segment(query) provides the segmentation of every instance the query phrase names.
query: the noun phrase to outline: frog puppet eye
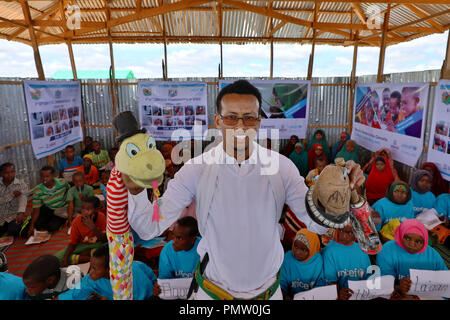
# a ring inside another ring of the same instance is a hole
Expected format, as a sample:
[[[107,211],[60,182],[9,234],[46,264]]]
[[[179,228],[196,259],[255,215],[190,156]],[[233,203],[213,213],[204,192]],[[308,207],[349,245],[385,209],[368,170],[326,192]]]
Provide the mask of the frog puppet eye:
[[[150,136],[147,141],[147,147],[150,149],[154,149],[156,147],[156,143],[155,139],[151,136]]]
[[[126,151],[128,155],[132,158],[138,154],[140,150],[135,144],[131,143],[128,143],[126,147]]]

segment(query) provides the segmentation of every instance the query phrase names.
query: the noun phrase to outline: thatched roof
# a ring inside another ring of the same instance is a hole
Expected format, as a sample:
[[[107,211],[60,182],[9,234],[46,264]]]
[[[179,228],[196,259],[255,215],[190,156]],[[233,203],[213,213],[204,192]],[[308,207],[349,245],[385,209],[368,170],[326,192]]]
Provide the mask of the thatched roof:
[[[276,43],[309,43],[343,45],[352,45],[356,39],[360,46],[381,46],[384,20],[388,16],[386,44],[391,45],[435,33],[441,33],[450,28],[450,0],[372,0],[371,2],[342,0],[316,1],[279,1],[271,0],[249,1],[227,0],[216,1],[194,0],[94,0],[34,1],[30,0],[0,1],[0,38],[26,43],[32,45],[35,40],[38,45],[65,43],[106,43],[110,40],[114,43],[238,43],[242,44],[253,42],[266,43],[272,41]],[[80,22],[79,27],[73,30],[76,15],[68,7],[73,4],[79,6]],[[379,25],[372,29],[374,16],[378,18]],[[34,30],[35,37],[29,34]]]

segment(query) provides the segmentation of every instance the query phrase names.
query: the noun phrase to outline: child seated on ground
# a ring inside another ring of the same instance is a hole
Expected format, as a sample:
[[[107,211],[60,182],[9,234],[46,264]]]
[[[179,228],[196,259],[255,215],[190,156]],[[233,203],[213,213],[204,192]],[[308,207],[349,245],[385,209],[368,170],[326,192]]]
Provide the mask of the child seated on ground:
[[[167,243],[162,250],[159,259],[159,272],[158,279],[189,278],[193,277],[197,263],[199,260],[199,256],[197,252],[197,247],[200,240],[198,229],[197,220],[190,216],[186,216],[178,220],[173,231],[174,239]],[[157,296],[162,292],[158,284],[155,284],[153,295]]]
[[[92,144],[93,151],[89,154],[92,155],[92,164],[98,169],[103,167],[111,161],[111,160],[107,151],[101,148],[99,141],[94,141]]]
[[[410,183],[412,198],[413,208],[414,212],[414,216],[416,216],[422,212],[434,207],[436,199],[435,195],[430,191],[431,187],[432,177],[428,171],[424,170],[418,170],[411,175]]]
[[[83,158],[83,166],[80,167],[75,171],[83,173],[86,183],[92,186],[96,184],[99,180],[99,174],[98,170],[93,164],[92,159],[93,159],[91,154],[86,154]]]
[[[2,252],[0,252],[0,300],[23,300],[27,299],[26,289],[21,278],[15,275],[11,274],[7,272],[8,268],[6,258]]]
[[[101,173],[100,183],[101,182],[100,186],[101,194],[103,195],[104,199],[104,204],[106,207],[107,201],[107,193],[106,188],[111,172],[110,170],[106,170]]]
[[[395,230],[395,239],[385,243],[382,250],[376,255],[376,262],[381,271],[381,275],[391,275],[395,277],[394,297],[405,298],[411,286],[410,269],[429,270],[437,271],[440,270],[448,270],[441,256],[430,246],[428,246],[428,232],[424,225],[419,221],[415,219],[408,219],[403,222]]]
[[[286,252],[281,269],[281,274],[280,285],[285,299],[290,301],[297,292],[310,290],[316,287],[324,285],[323,272],[323,260],[321,254],[319,253],[320,247],[320,241],[318,235],[306,229],[300,229],[295,236],[292,247],[292,251]]]
[[[43,255],[34,260],[26,269],[23,274],[23,282],[26,287],[26,292],[32,300],[49,300],[53,299],[62,293],[68,290],[68,285],[71,284],[76,285],[68,280],[70,274],[68,273],[66,268],[61,268],[59,260],[55,256],[49,255]]]
[[[372,208],[375,212],[372,213],[374,218],[377,231],[379,231],[388,223],[392,220],[397,219],[401,222],[407,219],[414,219],[413,205],[411,199],[411,191],[408,185],[402,181],[393,181],[386,192],[386,196],[373,204]],[[381,238],[382,242],[384,240],[382,236]],[[389,238],[393,238],[393,236]]]
[[[72,178],[74,186],[69,189],[67,193],[68,211],[68,218],[66,222],[66,226],[70,226],[73,220],[82,210],[82,201],[83,199],[94,195],[93,188],[85,183],[84,176],[82,172],[76,172]]]
[[[374,159],[374,163],[367,178],[365,185],[367,200],[370,205],[371,205],[386,195],[386,191],[389,186],[395,179],[387,160],[384,156],[380,156]]]
[[[348,280],[356,281],[365,280],[367,277],[367,269],[371,264],[369,256],[361,250],[360,246],[355,241],[355,237],[351,225],[349,224],[344,228],[335,230],[333,239],[321,252],[323,260],[324,272],[324,279],[328,285],[337,284],[338,292],[338,300],[348,300],[354,292],[348,288]]]
[[[55,255],[61,262],[62,267],[66,267],[70,264],[79,264],[89,262],[93,250],[103,245],[107,241],[106,234],[106,218],[104,214],[98,211],[100,207],[100,200],[94,196],[90,196],[82,199],[82,212],[73,221],[71,226],[70,241],[66,249],[59,251]]]
[[[74,146],[70,145],[65,148],[64,155],[65,153],[65,158],[61,159],[60,163],[59,164],[59,178],[63,178],[70,183],[71,181],[72,183],[72,177],[74,173],[75,173],[77,168],[83,165],[83,161],[81,157],[76,155],[75,154],[75,150]]]
[[[315,160],[315,169],[313,169],[310,171],[309,172],[305,179],[305,184],[309,187],[310,187],[315,184],[315,180],[314,179],[315,177],[320,175],[320,174],[327,164],[327,162],[324,157],[320,157]]]
[[[80,285],[58,296],[58,300],[87,300],[93,293],[101,297],[111,300],[113,300],[113,294],[110,281],[109,260],[109,252],[108,245],[104,245],[95,250],[90,260],[90,269],[88,274],[82,278]],[[153,293],[153,286],[156,281],[156,277],[151,268],[142,262],[138,261],[133,261],[132,265],[133,287],[133,300],[143,300],[152,297]]]
[[[115,164],[115,158],[118,151],[118,148],[116,147],[114,147],[109,150],[109,156],[111,160],[111,161],[106,164],[105,166],[100,168],[100,170],[107,170],[111,171],[114,168]]]
[[[448,193],[447,193],[439,195],[436,199],[435,206],[435,208],[442,221],[448,226],[450,217],[450,194]]]

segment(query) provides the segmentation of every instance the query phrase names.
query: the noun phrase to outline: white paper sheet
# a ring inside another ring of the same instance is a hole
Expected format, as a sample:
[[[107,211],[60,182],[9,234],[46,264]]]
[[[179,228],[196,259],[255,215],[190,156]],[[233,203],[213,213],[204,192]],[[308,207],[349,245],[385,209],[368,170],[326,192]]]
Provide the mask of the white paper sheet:
[[[443,297],[450,298],[450,270],[440,271],[418,270],[414,269],[410,269],[410,274],[412,283],[408,294],[420,296],[439,297]]]
[[[436,210],[434,208],[430,208],[432,209],[426,210],[416,216],[416,219],[422,222],[427,229],[430,230],[443,222],[440,220]]]
[[[175,279],[157,279],[159,285],[161,289],[161,293],[159,296],[160,298],[165,300],[182,299],[186,299],[192,279],[193,278],[179,278]]]
[[[29,238],[25,243],[25,245],[37,244],[42,243],[47,241],[51,238],[51,234],[46,231],[38,231],[34,230],[34,235]]]
[[[349,288],[355,292],[352,295],[349,300],[370,300],[379,297],[385,298],[389,299],[394,289],[394,282],[395,278],[390,275],[379,277],[377,279],[357,281],[353,281],[349,280],[348,283]]]
[[[294,296],[294,300],[336,300],[337,298],[337,290],[336,285],[331,285],[329,286],[319,287],[306,291],[300,292],[295,295]]]

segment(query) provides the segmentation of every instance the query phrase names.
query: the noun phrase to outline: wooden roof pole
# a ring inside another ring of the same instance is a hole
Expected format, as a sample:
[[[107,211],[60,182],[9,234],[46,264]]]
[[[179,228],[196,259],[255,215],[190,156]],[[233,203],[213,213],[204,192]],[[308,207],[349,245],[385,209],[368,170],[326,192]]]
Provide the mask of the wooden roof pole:
[[[387,11],[385,15],[383,26],[383,30],[381,44],[380,48],[379,61],[377,76],[377,82],[379,83],[383,82],[384,61],[385,61],[386,42],[389,23],[390,13],[390,9],[391,5],[389,2],[388,6]]]
[[[162,20],[163,35],[164,47],[164,62],[163,77],[164,81],[168,81],[168,72],[167,53],[167,43],[166,34],[165,21],[165,17],[164,13],[161,14]],[[159,6],[161,7],[165,4],[163,4],[164,0],[160,0],[159,2]]]
[[[450,81],[450,32],[449,30],[447,44],[446,57],[445,57],[441,71],[441,79],[449,79]]]
[[[356,84],[356,71],[357,65],[358,43],[358,37],[359,33],[357,30],[354,36],[354,42],[353,59],[351,75],[350,96],[350,102],[348,120],[347,126],[348,128],[348,133],[351,134],[352,128],[353,106],[354,108],[354,96]]]
[[[219,24],[219,34],[220,38],[222,38],[223,32],[223,25],[222,27],[223,19],[222,1],[220,0],[218,2],[218,6]],[[223,44],[221,40],[220,43],[220,78],[223,79]]]
[[[315,27],[313,26],[313,32],[312,48],[309,61],[308,69],[307,80],[311,80],[312,79],[313,67],[315,51],[315,42],[316,34],[317,32]],[[317,18],[320,5],[320,1],[319,3],[315,3],[314,12],[313,25],[314,25],[317,21]]]
[[[113,46],[111,32],[109,25],[108,24],[107,30],[108,36],[108,40],[110,55],[110,60],[111,64],[110,69],[110,88],[113,105],[112,116],[115,117],[117,113],[117,108],[118,102],[117,104],[116,87],[115,68],[114,59]],[[109,4],[109,0],[105,0],[105,8],[106,18],[109,22],[111,18],[111,14]],[[114,130],[114,138],[116,138],[117,134],[117,130]]]

